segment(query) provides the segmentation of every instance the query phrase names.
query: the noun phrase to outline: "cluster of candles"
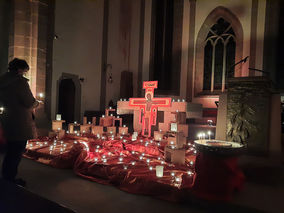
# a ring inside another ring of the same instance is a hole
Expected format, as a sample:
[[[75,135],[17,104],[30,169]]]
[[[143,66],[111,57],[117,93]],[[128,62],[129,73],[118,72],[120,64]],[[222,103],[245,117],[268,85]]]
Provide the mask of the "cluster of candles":
[[[185,102],[185,99],[177,99],[177,102]],[[175,102],[175,99],[172,99],[172,102]]]
[[[206,136],[206,133],[202,132],[200,134],[199,132],[197,136],[199,140],[205,140],[207,135],[208,135],[208,139],[211,140],[211,137],[212,133],[213,132],[209,131],[208,131]]]
[[[165,161],[163,161],[161,157],[158,157],[157,160],[159,160],[161,164],[156,166],[157,167],[151,166],[151,159],[146,157],[144,152],[139,156],[139,160],[145,162],[148,166],[149,170],[151,171],[155,170],[156,172],[156,176],[159,177],[163,177],[164,173],[164,167]],[[107,155],[110,156],[114,153],[110,152],[107,152],[109,153],[106,155],[102,155],[101,158],[100,158],[103,163],[107,163],[108,159],[107,160]],[[181,182],[181,178],[180,177],[176,177],[174,172],[172,172],[171,175],[173,178],[174,182],[179,183]],[[130,165],[134,166],[136,165],[136,161],[131,161],[129,165],[127,165],[123,164],[123,169],[126,170],[128,169]],[[123,155],[124,154],[120,153],[117,164],[119,164],[123,163],[124,160]],[[97,145],[95,151],[97,153],[101,151],[99,149],[102,147],[99,145]],[[190,170],[186,173],[190,176],[194,175],[192,174],[194,173]],[[95,156],[94,161],[96,164],[99,160],[99,158]],[[136,154],[140,154],[139,153],[135,151],[131,151],[131,153],[132,155]],[[146,147],[146,143],[153,143],[153,141],[151,140],[149,141],[145,141],[145,145]],[[191,161],[190,161],[190,166],[193,166],[195,162]],[[141,138],[140,142],[144,142]],[[123,141],[125,142],[128,141],[124,139]],[[190,148],[194,149],[193,147]]]

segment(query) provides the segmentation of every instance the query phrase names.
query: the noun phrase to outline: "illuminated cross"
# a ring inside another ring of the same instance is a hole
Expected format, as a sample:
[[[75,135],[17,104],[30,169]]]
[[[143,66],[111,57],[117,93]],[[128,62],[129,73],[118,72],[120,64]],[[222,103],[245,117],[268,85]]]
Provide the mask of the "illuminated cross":
[[[143,82],[143,89],[145,89],[145,98],[130,98],[129,102],[129,106],[134,107],[139,107],[140,109],[139,117],[139,121],[142,125],[142,135],[150,137],[151,135],[151,126],[156,125],[157,113],[158,107],[170,107],[171,105],[171,98],[154,98],[154,89],[156,89],[158,85],[158,81],[145,81],[147,82]]]

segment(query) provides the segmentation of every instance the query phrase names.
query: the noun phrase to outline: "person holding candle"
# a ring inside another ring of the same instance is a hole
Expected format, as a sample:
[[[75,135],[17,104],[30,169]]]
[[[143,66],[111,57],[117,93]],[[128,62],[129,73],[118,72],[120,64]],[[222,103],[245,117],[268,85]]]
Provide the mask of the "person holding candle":
[[[4,135],[6,142],[6,151],[2,167],[2,178],[9,181],[25,187],[25,181],[21,179],[16,179],[17,171],[21,158],[26,146],[27,140],[34,138],[36,138],[36,130],[34,120],[35,118],[33,113],[34,109],[38,107],[40,102],[35,99],[29,87],[28,80],[23,76],[29,71],[29,66],[25,60],[14,58],[9,64],[8,71],[0,77],[0,105],[4,107],[5,109],[4,113],[0,115],[0,122],[3,129]]]

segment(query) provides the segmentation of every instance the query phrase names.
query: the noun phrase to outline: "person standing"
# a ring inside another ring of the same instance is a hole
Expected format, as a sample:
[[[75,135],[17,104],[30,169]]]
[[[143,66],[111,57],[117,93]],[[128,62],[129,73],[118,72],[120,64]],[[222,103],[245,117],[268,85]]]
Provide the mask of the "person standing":
[[[29,87],[28,80],[23,75],[28,72],[29,66],[25,60],[16,58],[9,62],[8,71],[0,77],[0,106],[3,109],[0,115],[0,121],[3,131],[6,144],[5,154],[2,166],[2,178],[20,185],[25,186],[25,181],[21,179],[16,179],[19,164],[28,140],[36,137],[34,118],[33,110],[39,106],[39,102],[34,97]]]

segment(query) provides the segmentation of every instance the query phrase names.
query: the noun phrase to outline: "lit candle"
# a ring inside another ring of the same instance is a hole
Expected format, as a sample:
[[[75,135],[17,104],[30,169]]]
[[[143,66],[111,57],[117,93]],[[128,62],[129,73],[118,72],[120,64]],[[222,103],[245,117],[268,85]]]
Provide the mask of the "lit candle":
[[[181,180],[181,178],[177,177],[175,179],[176,182],[180,182]]]
[[[56,120],[59,121],[61,120],[61,114],[57,114],[56,116]]]
[[[211,131],[208,131],[209,140],[211,140]]]
[[[163,172],[164,166],[158,166],[160,165],[156,166],[156,176],[159,177],[163,177]]]
[[[0,107],[0,114],[3,114],[4,112],[4,107]]]
[[[134,166],[136,163],[137,162],[133,161],[130,163]]]
[[[192,171],[188,171],[187,173],[190,177],[193,173]]]
[[[153,169],[152,165],[151,167],[150,165],[149,170],[151,170],[152,172]]]

